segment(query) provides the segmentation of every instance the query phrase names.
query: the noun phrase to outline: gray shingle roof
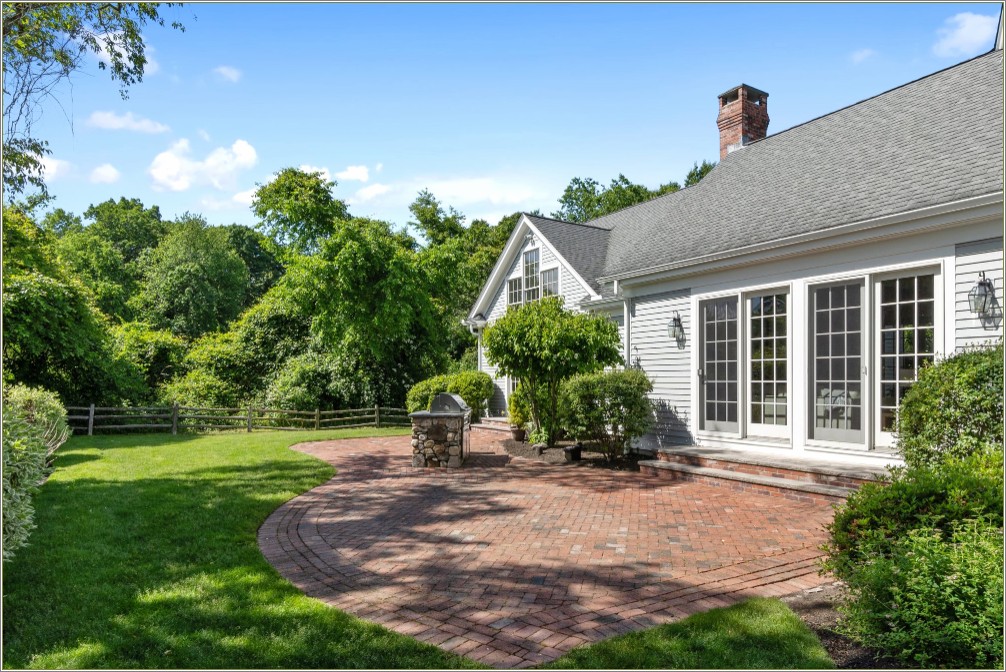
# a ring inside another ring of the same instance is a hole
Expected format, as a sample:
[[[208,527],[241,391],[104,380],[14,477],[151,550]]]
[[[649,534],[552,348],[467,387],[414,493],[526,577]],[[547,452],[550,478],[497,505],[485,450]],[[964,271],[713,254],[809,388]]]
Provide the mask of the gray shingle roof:
[[[544,233],[557,247],[564,246],[584,269],[597,268],[596,247],[607,237],[606,261],[596,274],[581,273],[591,282],[600,277],[628,274],[804,233],[820,231],[850,223],[1003,191],[1003,51],[994,51],[767,138],[732,153],[695,186],[589,221],[590,228],[561,223]],[[568,239],[586,231],[587,242],[578,243]]]
[[[573,223],[525,213],[525,215],[559,253],[594,290],[600,292],[601,288],[596,280],[603,270],[610,231],[604,228],[591,224]]]

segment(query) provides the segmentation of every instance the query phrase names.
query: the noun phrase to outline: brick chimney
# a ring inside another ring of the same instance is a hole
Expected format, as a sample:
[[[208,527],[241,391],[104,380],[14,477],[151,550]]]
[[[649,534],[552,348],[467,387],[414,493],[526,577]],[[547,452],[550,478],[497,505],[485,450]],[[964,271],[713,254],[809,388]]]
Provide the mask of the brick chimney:
[[[746,145],[766,137],[769,120],[767,105],[768,94],[742,83],[719,96],[719,111],[717,122],[720,133],[720,159],[723,160],[727,154]]]

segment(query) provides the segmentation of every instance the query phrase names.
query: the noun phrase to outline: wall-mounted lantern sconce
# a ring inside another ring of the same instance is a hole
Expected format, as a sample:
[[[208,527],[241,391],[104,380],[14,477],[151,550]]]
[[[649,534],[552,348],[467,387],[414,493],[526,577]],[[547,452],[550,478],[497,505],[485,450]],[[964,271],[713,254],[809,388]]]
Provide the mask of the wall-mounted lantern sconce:
[[[975,286],[970,291],[968,297],[971,312],[983,316],[989,312],[992,305],[994,294],[994,287],[992,281],[986,278],[984,272],[980,272],[980,278]]]
[[[684,328],[678,311],[675,311],[673,316],[668,324],[668,335],[671,340],[678,341],[684,339]]]

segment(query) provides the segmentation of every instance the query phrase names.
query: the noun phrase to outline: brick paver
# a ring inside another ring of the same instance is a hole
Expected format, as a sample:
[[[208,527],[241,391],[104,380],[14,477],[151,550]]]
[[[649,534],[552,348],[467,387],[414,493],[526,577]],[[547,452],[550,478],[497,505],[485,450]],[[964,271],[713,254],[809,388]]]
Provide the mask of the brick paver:
[[[830,581],[816,571],[825,525],[832,517],[831,506],[742,493],[691,482],[669,482],[635,472],[618,472],[572,465],[550,465],[508,456],[490,433],[472,432],[472,455],[461,470],[412,468],[410,437],[386,437],[301,444],[295,448],[330,462],[339,470],[334,479],[280,506],[259,529],[259,545],[276,570],[309,595],[352,614],[495,667],[520,668],[547,662],[582,644],[675,620],[697,612],[755,596],[780,596]]]

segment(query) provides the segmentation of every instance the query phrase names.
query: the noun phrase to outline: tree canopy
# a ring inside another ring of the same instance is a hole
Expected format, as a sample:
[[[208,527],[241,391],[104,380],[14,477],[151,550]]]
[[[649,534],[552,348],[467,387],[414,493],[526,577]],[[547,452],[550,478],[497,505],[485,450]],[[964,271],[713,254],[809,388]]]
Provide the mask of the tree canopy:
[[[334,233],[338,221],[348,218],[348,209],[344,202],[334,197],[333,192],[336,182],[328,180],[319,172],[304,171],[296,168],[289,167],[280,170],[272,181],[258,187],[253,198],[252,210],[260,220],[259,228],[279,245],[295,253],[310,254],[316,252],[323,241]]]
[[[9,203],[31,186],[44,194],[46,190],[42,173],[42,160],[50,151],[47,141],[34,135],[33,128],[47,99],[55,99],[54,90],[59,83],[81,69],[86,53],[100,55],[99,67],[108,71],[112,79],[120,85],[120,95],[126,99],[128,87],[141,81],[147,62],[142,30],[147,24],[164,25],[160,12],[176,3],[57,3],[5,2],[2,6],[4,122],[3,157],[3,182]],[[185,30],[181,23],[171,22],[173,28]]]

